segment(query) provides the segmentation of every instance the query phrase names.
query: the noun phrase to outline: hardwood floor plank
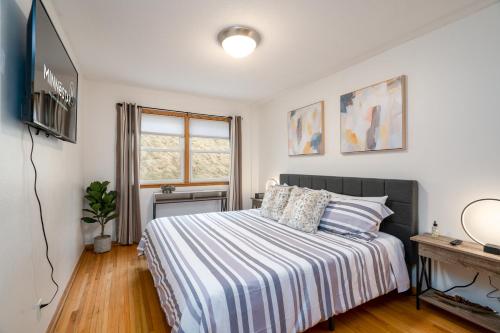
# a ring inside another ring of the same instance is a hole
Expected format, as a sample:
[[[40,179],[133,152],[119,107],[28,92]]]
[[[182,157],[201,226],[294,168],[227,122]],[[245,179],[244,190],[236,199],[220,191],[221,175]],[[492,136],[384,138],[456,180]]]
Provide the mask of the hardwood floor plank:
[[[72,285],[57,321],[49,332],[66,333],[70,332],[137,333],[171,333],[160,303],[153,280],[144,257],[137,257],[136,246],[114,246],[111,252],[98,255],[89,250],[84,251]],[[483,329],[425,303],[420,311],[415,310],[415,297],[391,293],[335,317],[336,333],[369,333],[373,332],[390,333],[467,333],[486,332]],[[329,333],[327,322],[323,322],[310,329],[307,333]]]

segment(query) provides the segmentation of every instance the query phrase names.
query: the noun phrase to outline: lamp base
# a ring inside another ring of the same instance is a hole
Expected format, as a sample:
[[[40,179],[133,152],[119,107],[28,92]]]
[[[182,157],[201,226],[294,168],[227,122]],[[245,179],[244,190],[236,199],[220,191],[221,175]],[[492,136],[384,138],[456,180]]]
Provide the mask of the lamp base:
[[[499,245],[489,244],[485,244],[483,250],[484,252],[497,255],[500,255],[500,247]]]

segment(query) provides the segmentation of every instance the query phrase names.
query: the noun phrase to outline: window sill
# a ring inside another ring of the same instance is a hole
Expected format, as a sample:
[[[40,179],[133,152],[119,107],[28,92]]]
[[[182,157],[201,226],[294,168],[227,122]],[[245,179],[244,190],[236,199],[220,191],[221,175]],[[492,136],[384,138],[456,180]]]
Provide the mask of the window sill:
[[[228,181],[221,181],[217,182],[203,182],[183,183],[175,183],[165,184],[161,183],[153,184],[141,184],[140,187],[141,189],[146,188],[159,188],[164,185],[171,185],[175,187],[187,187],[208,186],[225,185],[229,185]]]

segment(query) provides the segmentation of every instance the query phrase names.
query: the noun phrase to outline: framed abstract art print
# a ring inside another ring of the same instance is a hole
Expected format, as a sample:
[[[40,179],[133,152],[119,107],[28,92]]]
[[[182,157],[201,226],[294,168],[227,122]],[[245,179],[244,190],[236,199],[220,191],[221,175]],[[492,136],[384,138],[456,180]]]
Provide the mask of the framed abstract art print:
[[[324,101],[319,102],[288,112],[288,156],[304,155],[324,154]]]
[[[349,93],[340,96],[341,152],[346,153],[401,149],[406,149],[406,76],[401,76]]]

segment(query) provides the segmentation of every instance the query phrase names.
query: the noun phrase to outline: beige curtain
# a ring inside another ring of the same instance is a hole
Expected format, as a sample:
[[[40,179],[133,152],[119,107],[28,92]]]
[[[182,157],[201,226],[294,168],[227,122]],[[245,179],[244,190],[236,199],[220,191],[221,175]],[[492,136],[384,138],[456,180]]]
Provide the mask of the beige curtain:
[[[241,123],[242,119],[241,116],[236,116],[232,118],[230,129],[231,129],[231,168],[229,188],[229,210],[240,210],[243,208],[242,193],[242,160],[241,127]]]
[[[117,239],[120,244],[131,244],[139,242],[141,237],[141,221],[139,191],[139,165],[141,117],[141,109],[134,104],[122,103],[116,105],[117,113],[117,130],[116,153],[116,179],[117,201],[117,210],[119,214],[117,221]]]

